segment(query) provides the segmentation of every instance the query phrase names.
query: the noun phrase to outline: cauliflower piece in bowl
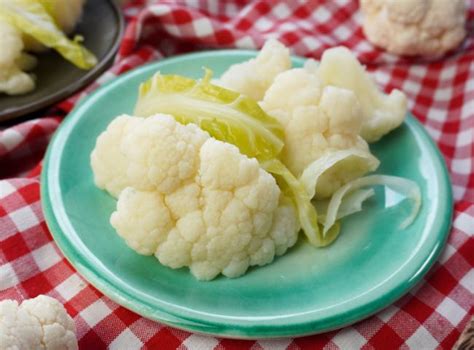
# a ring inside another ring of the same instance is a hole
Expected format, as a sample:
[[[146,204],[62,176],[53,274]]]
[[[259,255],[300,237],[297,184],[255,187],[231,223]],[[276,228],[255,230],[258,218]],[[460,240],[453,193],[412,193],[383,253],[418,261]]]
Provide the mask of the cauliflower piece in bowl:
[[[290,53],[288,48],[278,41],[274,39],[270,39],[265,44],[256,58],[230,66],[227,71],[223,73],[219,80],[215,83],[226,88],[237,91],[250,97],[259,102],[263,97],[265,92],[272,83],[275,77],[280,73],[287,70],[291,67]]]
[[[375,83],[351,51],[344,47],[337,47],[326,50],[323,54],[317,72],[318,78],[324,86],[334,86],[350,90],[354,93],[361,107],[361,117],[362,123],[360,131],[361,136],[368,142],[374,142],[378,140],[383,136],[402,124],[407,113],[407,99],[404,93],[396,89],[393,90],[387,95],[380,91]]]
[[[323,87],[317,75],[317,69],[311,63],[303,68],[295,68],[282,73],[276,77],[274,82],[267,91],[260,105],[266,112],[279,120],[285,128],[285,146],[282,152],[282,160],[296,176],[300,177],[310,165],[322,157],[341,150],[354,149],[363,154],[363,157],[353,157],[343,160],[323,174],[319,180],[316,189],[316,197],[321,198],[328,197],[342,185],[351,180],[375,169],[378,165],[378,161],[371,155],[367,144],[359,135],[363,121],[359,104],[355,94],[350,90],[332,86]]]

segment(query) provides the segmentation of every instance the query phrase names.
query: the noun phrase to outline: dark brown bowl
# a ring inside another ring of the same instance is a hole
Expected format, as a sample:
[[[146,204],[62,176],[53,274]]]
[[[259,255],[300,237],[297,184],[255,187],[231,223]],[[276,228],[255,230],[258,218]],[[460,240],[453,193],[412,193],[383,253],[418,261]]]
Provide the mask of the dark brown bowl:
[[[87,85],[95,79],[109,67],[118,49],[124,28],[124,21],[120,10],[113,0],[87,0],[81,20],[78,24],[75,32],[83,36],[85,46],[95,54],[98,60],[98,64],[90,70],[80,70],[52,50],[45,53],[36,55],[38,59],[38,65],[33,72],[37,77],[37,85],[35,90],[25,95],[11,96],[0,94],[0,122],[26,115],[62,100]]]

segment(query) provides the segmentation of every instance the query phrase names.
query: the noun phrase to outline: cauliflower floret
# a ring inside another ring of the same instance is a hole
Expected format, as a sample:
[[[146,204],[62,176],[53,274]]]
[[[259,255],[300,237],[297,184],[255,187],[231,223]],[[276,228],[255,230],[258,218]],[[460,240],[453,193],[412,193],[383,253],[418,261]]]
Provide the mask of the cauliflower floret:
[[[128,186],[120,193],[117,204],[117,210],[112,214],[110,222],[127,244],[139,253],[147,255],[154,254],[161,263],[172,268],[187,266],[198,279],[211,280],[221,273],[229,277],[237,277],[245,273],[249,266],[269,264],[276,255],[281,255],[296,242],[299,225],[293,205],[282,196],[274,178],[260,167],[258,161],[241,154],[236,146],[216,140],[193,124],[183,125],[166,115],[157,115],[146,119],[122,116],[113,122],[99,138],[115,140],[111,146],[120,149],[121,162],[113,162],[118,156],[113,152],[108,161],[109,172],[125,174],[125,180],[120,184]],[[105,144],[99,140],[91,157],[97,162],[96,153],[106,157]],[[132,128],[123,128],[116,134],[114,125],[126,125],[135,122]],[[111,188],[105,180],[101,187]],[[94,173],[100,167],[93,166]],[[117,187],[115,193],[121,192]]]
[[[35,298],[26,300],[20,305],[15,301],[5,300],[0,302],[0,348],[5,349],[30,350],[30,349],[57,350],[63,349],[72,350],[78,349],[78,345],[75,333],[75,326],[73,321],[64,308],[56,299],[47,296],[41,295]]]
[[[127,115],[121,115],[113,120],[108,126],[106,131],[101,134],[96,141],[96,145],[91,155],[91,166],[93,170],[94,180],[97,187],[107,190],[112,196],[117,197],[120,193],[130,182],[127,175],[127,165],[125,157],[121,151],[120,144],[124,134],[135,127],[141,121],[137,118],[132,118]]]
[[[259,102],[263,97],[265,92],[272,83],[275,77],[280,73],[290,68],[291,64],[289,49],[275,39],[270,39],[265,44],[255,59],[251,59],[242,63],[232,65],[221,77],[217,84],[230,89],[237,91],[250,97]]]
[[[21,33],[14,27],[4,21],[0,20],[0,36],[2,39],[0,42],[0,93],[6,93],[10,95],[13,95],[26,93],[34,89],[35,83],[32,77],[26,73],[24,73],[18,65],[24,63],[22,57],[23,43],[21,37]],[[32,68],[30,65],[24,68]]]
[[[360,5],[364,14],[363,27],[364,33],[371,42],[395,54],[407,55],[439,56],[458,46],[466,35],[465,25],[466,17],[465,0],[361,0]]]
[[[339,163],[334,167],[323,174],[319,180],[316,189],[316,197],[321,198],[328,197],[343,184],[375,168],[378,163],[370,154],[367,143],[359,136],[362,124],[359,104],[353,91],[331,86],[322,87],[315,70],[306,67],[293,69],[282,73],[276,77],[274,82],[267,91],[261,105],[266,112],[278,119],[285,126],[285,146],[282,152],[282,160],[296,176],[300,176],[310,164],[330,152],[354,148],[368,154],[366,158],[350,158]]]
[[[360,134],[366,141],[371,142],[377,141],[384,135],[396,128],[404,121],[407,111],[407,100],[405,95],[401,91],[394,89],[388,96],[381,92],[355,56],[346,47],[336,47],[325,51],[321,59],[317,72],[318,77],[324,87],[329,85],[347,89],[353,91],[361,107],[363,122]]]

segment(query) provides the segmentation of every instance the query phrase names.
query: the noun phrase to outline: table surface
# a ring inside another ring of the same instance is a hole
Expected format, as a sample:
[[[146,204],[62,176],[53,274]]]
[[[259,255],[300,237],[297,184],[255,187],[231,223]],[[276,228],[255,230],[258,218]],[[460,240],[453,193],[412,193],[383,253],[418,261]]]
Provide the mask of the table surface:
[[[451,348],[473,315],[474,271],[474,84],[474,4],[471,0],[468,12],[468,37],[459,49],[436,61],[400,58],[376,49],[364,37],[360,26],[361,18],[357,2],[352,0],[295,2],[281,1],[210,1],[201,0],[148,2],[136,0],[127,4],[124,10],[128,25],[116,60],[112,67],[87,89],[29,118],[33,119],[0,128],[0,299],[24,300],[44,293],[61,301],[75,321],[80,349],[132,349],[144,347],[203,349],[334,349],[409,348],[418,349]],[[275,37],[291,48],[294,54],[318,59],[326,48],[341,45],[348,46],[367,67],[379,85],[386,91],[396,88],[403,90],[409,98],[409,108],[436,142],[443,154],[451,176],[455,202],[453,224],[447,244],[439,260],[421,283],[400,300],[374,316],[349,327],[323,334],[293,339],[244,341],[223,339],[188,333],[145,319],[113,302],[85,281],[64,258],[53,241],[44,221],[39,198],[39,177],[42,157],[49,140],[61,121],[81,98],[119,74],[143,64],[180,53],[215,48],[233,48],[258,49],[268,37]]]

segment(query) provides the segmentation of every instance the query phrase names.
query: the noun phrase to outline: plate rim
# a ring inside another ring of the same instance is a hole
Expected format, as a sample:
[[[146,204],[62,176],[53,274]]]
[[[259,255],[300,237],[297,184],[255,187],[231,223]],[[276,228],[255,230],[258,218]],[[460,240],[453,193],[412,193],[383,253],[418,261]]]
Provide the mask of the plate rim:
[[[447,200],[445,204],[447,211],[443,216],[438,235],[437,243],[429,253],[424,263],[414,269],[409,280],[396,283],[396,287],[364,304],[343,313],[337,317],[333,316],[329,317],[332,321],[327,327],[315,326],[320,321],[310,320],[305,320],[284,326],[276,325],[259,327],[254,325],[247,326],[240,324],[225,324],[189,318],[185,316],[174,314],[170,311],[152,307],[138,297],[131,295],[126,291],[121,290],[109,280],[100,277],[98,272],[83,263],[85,258],[80,256],[79,252],[72,249],[60,224],[55,216],[53,207],[49,197],[49,176],[52,156],[60,148],[52,147],[74,129],[74,121],[80,120],[80,110],[115,86],[134,75],[138,75],[145,71],[158,68],[164,63],[173,63],[173,61],[192,60],[198,57],[214,56],[239,55],[255,55],[256,51],[248,50],[216,50],[180,55],[147,64],[134,69],[122,75],[107,83],[82,100],[65,119],[56,132],[48,147],[41,175],[41,201],[46,223],[56,243],[65,257],[74,267],[79,274],[105,295],[126,308],[142,316],[170,326],[192,332],[221,337],[240,339],[257,339],[283,337],[296,337],[326,332],[334,329],[338,329],[362,320],[376,313],[390,305],[404,295],[419,282],[437,260],[446,243],[452,222],[453,204],[452,189],[448,170],[440,151],[432,139],[419,121],[409,113],[405,123],[411,130],[415,129],[416,133],[421,136],[434,155],[433,160],[434,167],[439,170],[437,173],[440,187]],[[305,57],[291,57],[297,61],[304,61]],[[342,322],[337,318],[344,318]]]
[[[80,78],[73,83],[56,91],[55,93],[48,95],[39,100],[29,103],[25,106],[21,106],[7,109],[0,112],[0,122],[6,122],[40,110],[56,103],[65,98],[67,98],[76,92],[90,84],[95,79],[99,77],[112,63],[115,55],[118,51],[124,34],[125,26],[124,16],[121,12],[117,3],[112,0],[106,0],[114,14],[118,23],[118,32],[114,40],[112,45],[103,58],[93,68],[88,71]]]

